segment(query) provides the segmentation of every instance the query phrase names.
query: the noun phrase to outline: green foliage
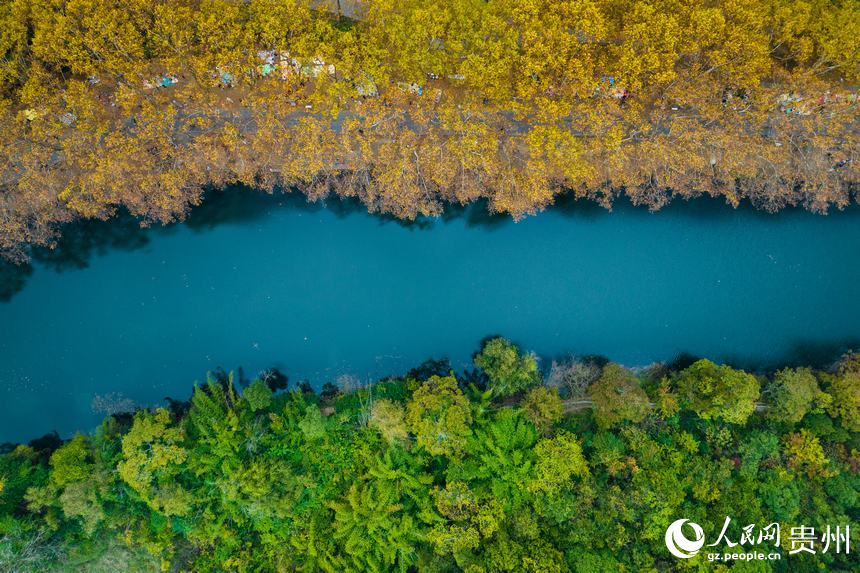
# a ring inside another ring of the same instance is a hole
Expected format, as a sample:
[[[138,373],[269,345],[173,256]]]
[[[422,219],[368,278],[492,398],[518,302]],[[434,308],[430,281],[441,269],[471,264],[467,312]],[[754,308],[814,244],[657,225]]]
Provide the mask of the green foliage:
[[[406,421],[410,431],[414,434],[417,446],[424,449],[432,455],[456,456],[461,453],[471,432],[470,427],[472,419],[469,402],[458,387],[456,379],[452,377],[433,376],[425,382],[416,390],[407,406]]]
[[[736,370],[726,365],[717,365],[706,359],[698,361],[679,374],[674,381],[681,399],[686,406],[705,420],[719,419],[736,424],[744,424],[755,409],[755,402],[759,396],[759,382],[755,377],[740,370]]]
[[[816,378],[810,369],[805,368],[797,369],[784,369],[777,372],[774,376],[770,389],[771,396],[769,402],[768,415],[776,420],[794,424],[800,421],[812,407],[813,403],[820,398],[821,393]]]
[[[751,391],[735,392],[733,384],[753,384],[747,374],[701,360],[682,372],[669,372],[659,391],[670,396],[669,380],[680,398],[671,408],[648,403],[635,375],[610,364],[591,390],[597,426],[580,409],[582,399],[560,400],[556,392],[540,386],[501,405],[472,387],[466,396],[453,376],[390,381],[325,400],[300,390],[271,395],[253,384],[240,399],[227,376],[195,389],[190,410],[181,418],[164,409],[138,411],[131,422],[110,418],[91,436],[76,435],[52,453],[21,446],[0,455],[0,571],[143,571],[248,572],[289,571],[366,572],[371,571],[568,572],[712,570],[700,557],[681,563],[667,555],[664,540],[667,525],[683,516],[703,526],[712,540],[728,515],[735,525],[781,523],[784,532],[800,525],[847,525],[860,508],[857,433],[849,427],[853,366],[831,373],[796,370],[776,372],[761,406],[769,415],[750,417]],[[821,556],[826,570],[845,573],[860,570],[857,552]],[[763,572],[805,571],[783,545],[779,562],[757,562]],[[808,398],[815,388],[808,376],[821,381],[835,399]],[[790,410],[791,402],[812,408],[804,417]],[[731,396],[748,402],[740,409]],[[664,415],[643,415],[650,408]]]
[[[789,458],[789,463],[796,469],[804,471],[811,477],[818,475],[824,475],[826,472],[825,468],[828,462],[823,449],[818,438],[806,429],[801,429],[800,432],[791,434],[786,437],[786,452]]]
[[[58,499],[64,515],[69,519],[80,518],[85,533],[92,535],[103,520],[105,516],[101,501],[98,494],[98,483],[94,481],[80,481],[66,486]]]
[[[537,428],[543,432],[547,432],[551,427],[561,419],[564,411],[564,405],[558,393],[558,390],[554,388],[551,389],[544,386],[539,386],[529,391],[523,399],[521,405],[526,416]]]
[[[540,440],[535,447],[535,474],[533,480],[528,486],[533,490],[554,493],[570,486],[572,477],[586,478],[589,474],[588,465],[583,455],[581,446],[575,436],[567,432],[560,431],[555,437]]]
[[[182,466],[188,458],[188,452],[182,445],[185,436],[181,429],[174,426],[167,410],[159,408],[154,414],[145,411],[137,413],[131,428],[122,440],[123,459],[118,464],[117,469],[119,474],[132,490],[154,510],[163,512],[167,515],[181,514],[188,510],[191,502],[190,495],[185,492],[176,484],[175,479],[183,470]]]
[[[0,456],[0,516],[10,514],[23,504],[24,497],[29,487],[43,487],[48,480],[49,470],[43,463],[39,463],[38,455],[29,446],[19,445],[12,452]]]
[[[605,366],[598,380],[588,387],[587,392],[594,404],[594,417],[598,425],[602,428],[608,428],[623,421],[640,422],[646,415],[650,408],[648,397],[640,386],[639,381],[633,372],[617,364],[611,363]]]
[[[306,408],[304,417],[299,421],[298,425],[306,440],[311,441],[322,440],[326,434],[325,424],[319,407],[312,403]]]
[[[405,411],[402,405],[386,399],[380,399],[373,402],[371,413],[371,417],[369,423],[370,427],[376,429],[384,439],[391,443],[397,443],[404,442],[408,436],[405,420]]]
[[[833,379],[828,391],[832,398],[832,402],[829,408],[830,414],[834,417],[840,419],[845,428],[853,432],[860,432],[860,371],[846,371]]]
[[[83,480],[90,476],[93,466],[87,460],[90,455],[87,442],[84,436],[77,434],[73,439],[62,446],[53,453],[50,460],[51,470],[51,483],[61,487],[69,483]]]
[[[538,438],[537,430],[528,422],[521,413],[511,409],[504,409],[494,416],[485,418],[468,440],[465,455],[462,461],[452,461],[448,467],[447,479],[470,482],[473,489],[485,494],[491,492],[493,497],[499,504],[507,509],[520,507],[524,501],[523,492],[529,480],[534,462],[533,448]]]
[[[422,538],[414,516],[404,510],[399,490],[383,481],[373,481],[362,485],[353,483],[342,501],[330,504],[334,514],[334,538],[342,544],[344,555],[339,561],[345,570],[374,572],[393,571],[406,572],[415,559],[415,544]]]
[[[540,379],[540,375],[535,357],[529,354],[522,354],[516,346],[504,338],[494,338],[487,341],[474,359],[475,365],[486,373],[489,380],[489,387],[495,396],[503,397],[512,395],[538,383]]]
[[[252,412],[256,412],[260,410],[265,410],[271,405],[273,393],[266,383],[261,380],[256,380],[247,387],[243,393],[243,397],[248,404]]]

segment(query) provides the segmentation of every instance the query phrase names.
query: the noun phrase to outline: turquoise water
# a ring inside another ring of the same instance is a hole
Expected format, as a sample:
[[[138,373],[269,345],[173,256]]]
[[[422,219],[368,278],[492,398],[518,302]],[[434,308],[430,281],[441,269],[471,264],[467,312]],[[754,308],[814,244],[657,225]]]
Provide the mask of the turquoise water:
[[[236,192],[218,196],[193,214],[188,224],[142,231],[124,223],[90,225],[72,232],[57,252],[39,254],[31,269],[4,269],[0,319],[0,441],[31,438],[56,428],[62,435],[92,428],[101,415],[91,411],[94,396],[116,393],[139,404],[155,404],[167,396],[186,398],[193,381],[203,379],[207,370],[243,368],[249,376],[269,366],[280,367],[294,383],[305,378],[317,386],[344,373],[367,379],[400,373],[430,357],[449,357],[455,368],[464,368],[483,337],[501,333],[548,360],[562,353],[599,353],[626,365],[642,365],[690,353],[760,369],[789,361],[818,362],[833,359],[846,345],[860,347],[860,208],[823,217],[796,210],[770,216],[747,209],[734,210],[706,200],[674,205],[656,214],[622,204],[611,213],[583,204],[569,204],[517,223],[485,216],[478,207],[410,227],[337,204],[327,208],[307,206],[294,199]]]

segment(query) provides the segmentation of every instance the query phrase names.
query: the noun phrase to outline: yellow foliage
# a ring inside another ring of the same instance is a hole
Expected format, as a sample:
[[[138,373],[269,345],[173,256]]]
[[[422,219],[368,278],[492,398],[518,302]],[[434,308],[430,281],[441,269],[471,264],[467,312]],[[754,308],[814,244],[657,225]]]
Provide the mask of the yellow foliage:
[[[674,196],[716,195],[735,206],[745,199],[768,211],[799,203],[817,212],[850,204],[857,179],[857,94],[844,87],[860,78],[860,8],[857,3],[826,0],[721,0],[705,3],[682,0],[365,0],[355,20],[340,19],[304,0],[106,0],[11,0],[0,7],[0,173],[0,252],[21,257],[26,243],[49,243],[58,225],[78,217],[108,217],[122,207],[149,221],[175,221],[201,200],[203,186],[242,183],[267,188],[298,186],[313,200],[334,193],[363,200],[369,209],[408,218],[439,213],[445,200],[465,203],[485,198],[493,210],[519,217],[541,210],[565,190],[608,206],[621,187],[635,203],[658,209]],[[261,57],[273,58],[275,70],[263,77]],[[379,97],[357,97],[369,85]]]

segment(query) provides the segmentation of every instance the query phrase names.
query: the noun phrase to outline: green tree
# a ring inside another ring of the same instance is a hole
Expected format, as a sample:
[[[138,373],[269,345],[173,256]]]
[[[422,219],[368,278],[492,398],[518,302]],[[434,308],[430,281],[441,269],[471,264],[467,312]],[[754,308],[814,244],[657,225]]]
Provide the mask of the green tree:
[[[38,488],[44,486],[48,479],[48,468],[40,462],[38,454],[30,446],[20,445],[8,453],[0,455],[0,516],[10,515],[19,507],[23,506],[23,500],[28,488]]]
[[[447,472],[447,479],[469,482],[474,490],[484,495],[492,494],[506,510],[518,509],[527,503],[526,489],[534,462],[534,447],[538,437],[538,433],[533,425],[527,421],[521,412],[511,408],[504,408],[493,416],[483,419],[476,425],[473,435],[468,439],[465,455],[461,461],[451,462]]]
[[[598,380],[588,387],[587,392],[594,404],[594,417],[598,425],[604,429],[608,428],[623,421],[631,421],[638,422],[644,419],[650,408],[650,404],[647,396],[641,387],[638,379],[634,373],[618,364],[610,363],[605,366]]]
[[[790,434],[786,437],[785,445],[790,464],[793,468],[806,473],[811,477],[818,475],[829,475],[825,468],[828,461],[818,438],[804,428],[798,432]]]
[[[535,357],[529,354],[522,354],[517,347],[506,339],[498,337],[488,340],[474,359],[475,365],[486,373],[489,380],[489,386],[495,396],[502,397],[511,395],[526,389],[538,383],[540,379],[540,375]]]
[[[545,438],[539,441],[535,447],[535,453],[536,461],[534,469],[534,476],[528,487],[534,491],[555,492],[572,485],[571,481],[573,477],[585,478],[590,475],[588,464],[583,454],[582,447],[574,435],[564,431],[560,431],[552,438]]]
[[[304,417],[299,421],[298,425],[304,435],[305,439],[309,441],[314,441],[324,439],[326,432],[325,421],[319,408],[316,404],[311,404],[306,408]]]
[[[247,387],[243,393],[243,397],[248,404],[252,412],[256,412],[260,410],[264,410],[268,408],[272,401],[273,394],[267,383],[261,380],[256,380]]]
[[[416,390],[407,406],[406,421],[410,431],[416,437],[416,445],[432,455],[456,457],[462,453],[466,440],[471,433],[470,427],[472,420],[470,404],[457,385],[456,379],[450,376],[446,377],[432,376]]]
[[[190,507],[193,496],[177,484],[177,479],[183,470],[183,465],[188,458],[188,451],[183,447],[184,433],[180,428],[174,426],[169,413],[166,409],[160,408],[154,414],[144,411],[136,414],[132,427],[122,440],[122,449],[123,457],[117,466],[120,477],[153,509],[168,515],[179,515],[185,513]]]
[[[844,371],[840,374],[834,377],[828,390],[832,398],[828,411],[832,416],[841,420],[845,428],[853,432],[860,432],[860,371],[852,370]]]
[[[93,465],[87,439],[80,434],[76,434],[73,439],[56,450],[51,456],[50,462],[51,468],[51,482],[58,486],[62,487],[72,482],[78,482],[90,477],[93,470]]]
[[[98,482],[94,480],[82,480],[66,485],[59,497],[60,506],[65,516],[70,519],[79,518],[87,535],[93,535],[98,527],[105,520],[105,514],[98,491]]]
[[[758,381],[754,376],[726,365],[717,365],[706,359],[702,359],[682,371],[674,380],[683,405],[691,409],[705,420],[720,419],[736,424],[744,424],[755,409],[755,401],[759,398],[760,386]]]
[[[405,419],[405,411],[402,405],[387,399],[378,399],[373,402],[369,424],[370,427],[378,431],[383,438],[390,443],[402,443],[408,438],[408,434]]]
[[[785,368],[776,373],[768,390],[769,397],[767,413],[769,417],[779,421],[795,424],[805,416],[821,393],[816,377],[809,368],[799,368],[795,369]]]
[[[553,425],[561,419],[564,411],[564,406],[556,388],[548,388],[545,386],[539,386],[530,390],[523,399],[521,406],[526,416],[540,431],[544,433],[548,432]]]
[[[55,527],[60,526],[60,512],[68,520],[79,520],[86,535],[93,535],[98,527],[106,519],[100,492],[105,489],[106,475],[96,467],[91,440],[77,433],[74,438],[53,452],[50,459],[51,470],[48,484],[30,488],[25,496],[32,511],[45,512],[46,518]]]
[[[329,504],[334,513],[333,535],[343,549],[342,570],[375,572],[396,571],[405,573],[415,560],[414,544],[422,538],[421,529],[412,515],[405,511],[397,491],[384,482],[373,481],[365,484],[353,483],[342,500]]]

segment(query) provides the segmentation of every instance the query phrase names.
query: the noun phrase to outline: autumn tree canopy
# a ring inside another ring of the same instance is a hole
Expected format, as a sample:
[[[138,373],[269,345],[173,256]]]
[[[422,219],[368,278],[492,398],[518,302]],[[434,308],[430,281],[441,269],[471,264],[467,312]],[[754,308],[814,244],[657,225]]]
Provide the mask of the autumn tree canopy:
[[[562,192],[608,204],[620,193],[655,210],[673,197],[720,196],[735,206],[745,200],[770,211],[797,204],[819,212],[849,204],[857,193],[857,83],[860,78],[860,6],[841,0],[664,1],[574,0],[427,0],[308,3],[301,0],[128,0],[11,0],[0,6],[0,175],[0,251],[25,257],[27,244],[49,244],[59,224],[82,217],[107,218],[122,207],[146,222],[176,220],[201,201],[204,186],[239,183],[266,188],[299,189],[315,200],[330,194],[360,198],[369,209],[408,218],[439,213],[444,204],[487,200],[491,209],[518,217],[541,210]]]

